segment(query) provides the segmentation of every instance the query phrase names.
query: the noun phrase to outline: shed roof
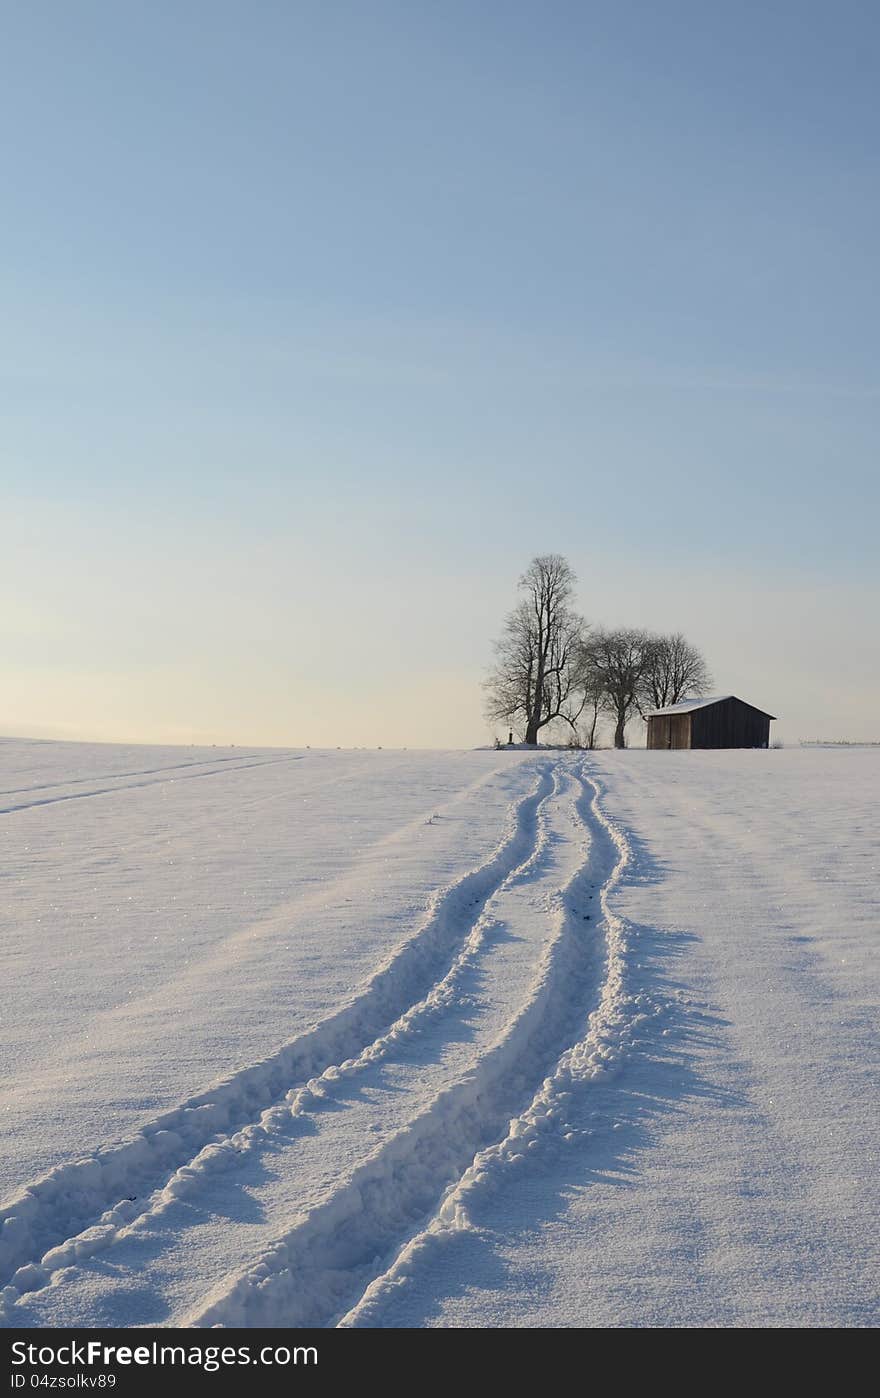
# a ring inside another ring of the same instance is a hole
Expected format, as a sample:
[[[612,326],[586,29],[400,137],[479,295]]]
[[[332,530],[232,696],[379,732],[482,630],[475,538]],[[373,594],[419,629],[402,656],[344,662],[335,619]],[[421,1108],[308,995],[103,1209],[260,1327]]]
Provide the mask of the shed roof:
[[[644,717],[653,717],[686,713],[733,699],[740,703],[746,703],[734,695],[722,695],[703,698],[695,698],[687,699],[671,705],[648,712]],[[746,704],[747,707],[754,709],[768,718],[775,720],[775,716],[769,714],[753,705]]]

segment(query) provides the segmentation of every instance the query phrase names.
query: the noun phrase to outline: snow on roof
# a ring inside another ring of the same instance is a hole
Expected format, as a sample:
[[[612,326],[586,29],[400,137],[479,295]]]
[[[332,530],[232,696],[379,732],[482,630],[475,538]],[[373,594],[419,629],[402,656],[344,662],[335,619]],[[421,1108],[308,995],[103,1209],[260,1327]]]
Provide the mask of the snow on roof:
[[[684,700],[672,705],[650,711],[645,717],[658,716],[690,712],[699,708],[715,704],[734,697],[733,695],[721,695],[704,698],[693,698]]]
[[[661,716],[691,712],[697,709],[716,704],[731,699],[737,699],[736,695],[719,695],[710,697],[687,699],[671,705],[648,712],[644,717]],[[773,720],[774,716],[768,714],[752,705],[745,705]],[[747,702],[739,700],[740,704]]]

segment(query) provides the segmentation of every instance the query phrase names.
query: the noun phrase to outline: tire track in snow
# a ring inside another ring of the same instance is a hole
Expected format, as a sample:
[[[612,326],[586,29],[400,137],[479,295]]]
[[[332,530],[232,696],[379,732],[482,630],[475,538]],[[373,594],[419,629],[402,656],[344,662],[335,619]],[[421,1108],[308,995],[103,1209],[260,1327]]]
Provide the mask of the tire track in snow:
[[[139,769],[102,774],[94,773],[78,778],[72,777],[30,784],[16,788],[0,789],[0,796],[34,792],[80,785],[97,780],[121,780],[128,777],[148,776],[160,773],[173,772],[197,766],[207,767],[221,763],[240,762],[245,758],[258,757],[258,753],[239,752],[227,757],[215,757],[210,759],[192,760],[145,769]]]
[[[321,1075],[349,1073],[362,1054],[382,1054],[381,1037],[392,1037],[400,1020],[412,1019],[397,1032],[409,1032],[420,1015],[441,1009],[453,988],[445,983],[459,947],[466,953],[488,901],[508,879],[528,870],[541,853],[539,813],[555,784],[552,773],[544,766],[533,789],[513,807],[504,838],[487,861],[434,895],[422,925],[380,965],[363,990],[337,1012],[262,1061],[236,1073],[144,1126],[137,1136],[56,1169],[23,1189],[0,1212],[0,1280],[12,1283],[0,1294],[0,1305],[14,1305],[19,1295],[47,1284],[49,1270],[108,1245],[115,1233],[151,1205],[143,1198],[166,1188],[182,1193],[193,1176],[195,1160],[202,1154],[199,1169],[216,1167],[231,1137],[250,1127],[253,1137],[274,1127],[273,1108],[288,1119],[297,1088],[306,1093]]]
[[[289,756],[212,769],[206,772],[187,773],[176,776],[155,777],[151,780],[129,782],[122,785],[66,794],[58,796],[45,797],[0,808],[0,815],[7,815],[44,806],[140,789],[151,786],[222,775],[280,763],[303,760],[302,756]]]
[[[641,996],[629,997],[625,986],[627,943],[625,921],[610,907],[610,900],[621,880],[632,853],[624,831],[607,817],[601,806],[601,787],[597,780],[589,776],[585,778],[592,790],[591,813],[594,831],[608,851],[603,862],[608,870],[600,891],[604,945],[604,971],[599,1003],[588,1019],[585,1033],[564,1051],[523,1112],[511,1120],[506,1134],[495,1144],[478,1152],[460,1178],[449,1187],[432,1218],[403,1244],[389,1266],[368,1284],[360,1298],[337,1323],[342,1328],[375,1327],[391,1323],[384,1313],[410,1277],[450,1235],[475,1227],[470,1210],[488,1193],[502,1186],[510,1171],[523,1164],[530,1153],[540,1154],[540,1144],[548,1138],[571,1140],[575,1136],[565,1120],[573,1094],[584,1090],[594,1079],[606,1079],[615,1071],[634,1030],[647,1015]]]
[[[529,995],[497,1040],[456,1083],[438,1093],[426,1107],[350,1175],[349,1179],[261,1256],[254,1265],[191,1313],[184,1323],[196,1326],[330,1326],[352,1309],[405,1245],[439,1210],[446,1225],[449,1203],[460,1190],[467,1193],[471,1169],[482,1179],[487,1171],[482,1158],[494,1151],[520,1159],[563,1110],[565,1083],[580,1069],[581,1055],[609,1058],[610,1046],[600,1042],[607,1018],[618,1011],[622,928],[604,901],[625,860],[622,854],[602,886],[604,937],[599,997],[585,1041],[578,1035],[596,986],[596,943],[584,920],[597,864],[588,814],[589,792],[596,793],[581,771],[575,775],[582,791],[576,806],[586,855],[557,898],[553,932],[540,959]],[[451,1211],[457,1228],[463,1226],[463,1200],[456,1197]],[[522,1112],[523,1091],[534,1094]]]

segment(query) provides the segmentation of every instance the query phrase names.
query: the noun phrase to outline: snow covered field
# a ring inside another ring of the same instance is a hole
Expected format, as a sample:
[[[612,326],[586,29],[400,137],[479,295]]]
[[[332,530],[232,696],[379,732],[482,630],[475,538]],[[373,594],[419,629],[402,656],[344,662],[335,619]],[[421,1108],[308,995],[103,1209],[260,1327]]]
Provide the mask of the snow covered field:
[[[0,1312],[4,1325],[315,1325],[319,1326],[876,1325],[878,1285],[878,750],[591,754],[346,752],[123,747],[5,740],[0,745],[0,836],[3,850]]]

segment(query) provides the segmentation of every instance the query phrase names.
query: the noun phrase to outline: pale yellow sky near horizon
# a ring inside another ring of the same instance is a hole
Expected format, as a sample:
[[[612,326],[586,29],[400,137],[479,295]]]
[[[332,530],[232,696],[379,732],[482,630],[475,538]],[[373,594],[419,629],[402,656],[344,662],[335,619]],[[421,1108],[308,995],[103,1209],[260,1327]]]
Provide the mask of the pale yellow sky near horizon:
[[[0,706],[0,733],[11,736],[154,743],[230,743],[273,746],[472,747],[489,741],[494,730],[482,718],[481,681],[525,558],[487,565],[476,555],[458,573],[392,556],[375,560],[371,571],[320,566],[306,548],[292,552],[279,539],[265,538],[255,552],[204,539],[169,536],[159,558],[149,530],[133,529],[125,539],[101,539],[99,527],[83,520],[73,537],[66,516],[46,514],[36,531],[33,514],[9,542],[0,626],[6,660]],[[871,594],[849,582],[820,588],[792,577],[742,577],[671,563],[614,575],[614,560],[592,546],[585,560],[569,554],[578,574],[580,607],[590,622],[682,630],[707,653],[718,693],[733,692],[779,716],[774,738],[880,739],[875,699],[880,682]],[[644,729],[635,723],[630,741],[640,744]],[[23,576],[33,581],[26,596],[17,584]]]

